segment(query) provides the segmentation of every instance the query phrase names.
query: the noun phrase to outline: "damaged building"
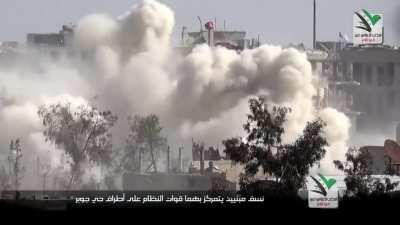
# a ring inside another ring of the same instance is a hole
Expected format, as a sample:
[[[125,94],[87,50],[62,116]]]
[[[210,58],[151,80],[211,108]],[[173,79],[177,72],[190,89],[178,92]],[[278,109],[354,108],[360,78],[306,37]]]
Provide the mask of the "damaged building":
[[[342,61],[352,64],[352,78],[361,85],[352,90],[353,98],[353,109],[362,112],[357,121],[357,127],[360,129],[370,129],[380,125],[386,127],[400,120],[399,110],[400,108],[400,92],[399,88],[400,82],[400,52],[398,49],[384,46],[375,46],[377,47],[359,48],[346,48],[341,51],[341,57]]]
[[[48,34],[31,33],[27,34],[27,44],[31,46],[40,47],[53,47],[58,48],[71,46],[73,41],[73,31],[74,27],[73,26],[63,25],[61,30],[57,33],[46,33]]]
[[[396,141],[388,139],[385,141],[383,146],[375,145],[367,145],[360,148],[360,151],[369,153],[372,161],[371,169],[374,175],[380,175],[385,174],[390,170],[399,176],[400,172],[400,147],[398,143],[400,142],[400,127],[397,125],[400,120],[400,114],[398,113],[400,108],[400,53],[399,48],[382,45],[354,46],[351,44],[340,42],[316,42],[316,50],[306,51],[314,72],[320,77],[316,104],[321,108],[326,106],[333,107],[343,112],[352,120],[353,128],[353,132],[378,131],[386,130],[387,133],[393,133],[396,129]]]
[[[308,57],[313,67],[314,73],[320,74],[320,88],[318,91],[318,106],[323,107],[328,106],[333,107],[347,114],[352,120],[356,131],[363,131],[377,129],[394,129],[393,125],[400,121],[400,116],[398,112],[400,108],[400,92],[399,88],[400,82],[400,52],[397,48],[382,45],[368,46],[355,46],[338,42],[317,42],[317,49],[314,51],[307,51]]]
[[[135,172],[125,173],[122,177],[122,186],[123,190],[136,191],[148,190],[151,191],[210,191],[215,190],[236,191],[236,184],[227,173],[227,171],[218,169],[213,163],[219,161],[220,159],[214,158],[217,154],[214,152],[198,152],[200,158],[194,160],[194,161],[198,160],[201,165],[200,169],[195,168],[192,162],[187,171],[183,168],[182,153],[183,148],[179,148],[179,152],[177,162],[177,166],[175,169],[171,169],[171,167],[173,160],[170,159],[170,150],[167,151],[166,160],[166,171],[164,172],[146,173],[146,171],[142,171],[142,158],[140,153],[138,160],[139,169]],[[203,167],[205,162],[209,164],[207,168]]]
[[[186,27],[182,27],[181,42],[181,47],[178,48],[185,53],[190,52],[193,47],[197,45],[206,43],[207,44],[214,47],[221,46],[231,50],[242,51],[245,49],[252,49],[260,46],[260,41],[259,37],[250,39],[246,37],[246,31],[225,30],[225,28],[222,30],[218,30],[216,26],[216,22],[209,21],[204,25],[205,30],[203,30],[203,25],[200,19],[201,27],[200,31],[192,32],[188,32]]]
[[[19,53],[18,46],[19,48],[19,43],[15,41],[2,41],[4,42],[0,42],[0,65],[5,65],[9,64],[15,59],[16,59]]]
[[[27,39],[26,43],[27,47],[36,48],[40,53],[49,55],[53,58],[57,58],[62,52],[66,52],[73,55],[73,50],[74,26],[63,25],[61,30],[57,33],[43,33],[45,34],[37,33],[31,33],[27,34]]]

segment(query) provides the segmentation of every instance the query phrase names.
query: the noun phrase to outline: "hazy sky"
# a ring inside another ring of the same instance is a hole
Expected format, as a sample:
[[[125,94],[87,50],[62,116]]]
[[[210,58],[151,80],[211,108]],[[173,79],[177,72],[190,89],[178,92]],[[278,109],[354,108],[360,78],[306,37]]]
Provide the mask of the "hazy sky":
[[[255,37],[259,34],[264,42],[278,44],[298,43],[302,42],[311,47],[312,41],[312,0],[173,0],[162,0],[176,12],[176,25],[174,35],[174,43],[178,41],[182,25],[187,27],[191,30],[199,30],[199,24],[196,17],[200,15],[203,21],[217,17],[217,27],[223,28],[223,21],[226,20],[227,29],[246,30],[249,37]],[[130,8],[137,0],[0,0],[0,40],[10,40],[25,41],[27,32],[57,32],[63,24],[77,22],[82,16],[92,13],[100,12],[118,16]],[[365,8],[371,11],[384,14],[385,38],[385,44],[400,44],[399,32],[400,12],[400,0],[317,0],[317,13],[318,19],[317,28],[319,40],[337,40],[339,31],[352,38],[352,19],[354,11]]]

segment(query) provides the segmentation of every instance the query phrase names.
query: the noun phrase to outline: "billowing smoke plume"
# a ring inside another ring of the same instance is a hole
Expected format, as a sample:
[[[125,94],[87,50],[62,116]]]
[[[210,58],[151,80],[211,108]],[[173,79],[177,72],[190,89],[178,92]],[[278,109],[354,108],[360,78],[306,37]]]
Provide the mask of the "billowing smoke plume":
[[[181,55],[169,44],[174,24],[174,13],[167,6],[152,0],[145,0],[117,19],[107,15],[90,15],[80,20],[75,30],[74,50],[75,54],[63,54],[55,59],[44,56],[32,49],[27,49],[14,66],[0,67],[0,126],[4,132],[0,135],[1,154],[6,154],[9,141],[18,137],[22,138],[26,154],[26,160],[34,162],[36,156],[47,157],[53,168],[58,168],[62,163],[62,154],[55,147],[44,142],[41,124],[37,115],[38,105],[61,102],[71,102],[75,105],[86,102],[94,96],[98,96],[98,106],[103,109],[110,109],[119,116],[119,121],[113,132],[116,145],[121,145],[127,134],[126,119],[128,115],[154,113],[159,115],[164,128],[164,134],[168,139],[172,149],[184,145],[188,157],[192,138],[203,141],[208,145],[220,145],[223,139],[236,136],[243,135],[242,125],[245,121],[248,110],[248,99],[260,94],[266,96],[268,103],[292,107],[292,111],[286,124],[285,142],[293,141],[302,131],[306,123],[320,116],[327,124],[326,135],[330,145],[326,159],[321,166],[324,171],[334,172],[331,160],[344,158],[350,123],[345,115],[333,109],[323,109],[318,112],[313,105],[313,98],[317,94],[313,82],[317,78],[313,73],[306,54],[296,50],[267,45],[240,53],[220,47],[212,48],[206,45],[197,45],[189,55]]]

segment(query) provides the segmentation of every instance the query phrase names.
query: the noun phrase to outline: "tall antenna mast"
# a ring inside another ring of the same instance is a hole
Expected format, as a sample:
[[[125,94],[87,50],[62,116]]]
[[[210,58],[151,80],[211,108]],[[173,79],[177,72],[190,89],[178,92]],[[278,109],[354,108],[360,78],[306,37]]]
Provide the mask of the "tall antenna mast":
[[[316,0],[314,0],[313,7],[313,48],[315,51],[316,47]]]

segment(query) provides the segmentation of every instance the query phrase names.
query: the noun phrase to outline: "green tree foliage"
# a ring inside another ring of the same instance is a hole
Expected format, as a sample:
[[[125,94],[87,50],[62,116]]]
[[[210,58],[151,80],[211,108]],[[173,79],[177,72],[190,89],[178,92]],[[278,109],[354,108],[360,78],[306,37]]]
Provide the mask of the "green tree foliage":
[[[345,181],[347,190],[346,191],[348,196],[365,197],[372,195],[378,195],[386,193],[396,188],[399,183],[392,183],[389,178],[384,178],[384,183],[379,179],[372,177],[372,159],[370,153],[367,151],[360,151],[355,148],[350,148],[346,154],[346,161],[342,162],[337,160],[334,161],[334,163],[337,168],[345,173]],[[386,169],[386,171],[390,172],[390,169]],[[391,166],[387,164],[386,167]]]
[[[227,157],[236,162],[243,164],[245,170],[240,179],[241,189],[246,189],[251,185],[260,182],[254,178],[261,168],[269,185],[273,179],[272,185],[263,188],[279,189],[285,193],[295,193],[305,183],[305,177],[312,166],[322,159],[326,151],[327,142],[322,135],[323,129],[325,125],[320,119],[307,124],[301,136],[292,144],[282,144],[282,136],[285,132],[284,127],[286,116],[291,110],[285,107],[272,107],[271,111],[266,104],[264,97],[249,100],[250,112],[247,121],[244,125],[244,129],[247,134],[247,138],[233,138],[223,141]]]
[[[167,149],[167,139],[161,135],[162,128],[159,120],[158,116],[152,114],[147,116],[141,116],[137,115],[133,117],[130,116],[128,119],[129,129],[129,133],[128,137],[126,141],[126,146],[125,151],[126,159],[123,165],[126,171],[135,172],[139,171],[139,154],[141,154],[143,165],[147,163],[148,164],[145,168],[145,172],[158,172],[157,161],[159,157],[160,152]]]
[[[81,178],[83,171],[82,164],[87,162],[104,165],[108,165],[111,161],[112,147],[111,134],[110,130],[118,119],[111,111],[101,111],[93,105],[81,105],[73,110],[70,103],[64,104],[59,103],[47,106],[41,106],[38,112],[39,116],[42,120],[45,128],[43,133],[45,137],[46,142],[54,143],[58,147],[64,150],[67,156],[71,158],[69,162],[71,168],[71,172],[68,184],[66,188],[70,189],[77,185],[81,182]]]

